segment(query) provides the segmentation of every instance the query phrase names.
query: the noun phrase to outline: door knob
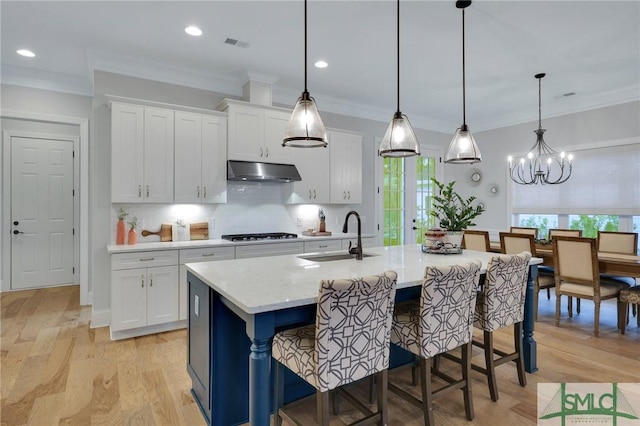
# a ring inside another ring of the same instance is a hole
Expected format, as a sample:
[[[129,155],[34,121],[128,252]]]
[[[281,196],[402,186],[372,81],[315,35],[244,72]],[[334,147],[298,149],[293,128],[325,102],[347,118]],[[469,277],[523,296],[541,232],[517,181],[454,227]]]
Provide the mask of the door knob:
[[[418,228],[414,226],[412,226],[412,230],[417,230]]]
[[[19,223],[18,221],[14,221],[13,224],[14,225],[16,226],[20,224]]]
[[[22,234],[25,232],[17,231],[19,230],[14,230],[13,233],[15,235]]]

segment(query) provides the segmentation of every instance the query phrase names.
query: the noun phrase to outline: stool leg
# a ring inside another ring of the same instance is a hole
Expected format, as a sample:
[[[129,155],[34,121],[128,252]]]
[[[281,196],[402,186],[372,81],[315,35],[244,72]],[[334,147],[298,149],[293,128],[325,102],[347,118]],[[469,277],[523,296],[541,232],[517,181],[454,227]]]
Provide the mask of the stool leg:
[[[462,374],[465,385],[462,389],[464,393],[464,403],[466,416],[468,420],[473,420],[474,416],[474,411],[472,394],[471,383],[471,365],[472,343],[471,341],[462,347]]]
[[[581,303],[581,299],[580,298],[576,298],[576,313],[579,314],[580,314]]]
[[[514,345],[516,353],[518,353],[518,358],[514,361],[516,361],[519,383],[522,387],[526,386],[527,382],[522,349],[522,338],[523,334],[522,332],[523,326],[522,322],[514,323]]]
[[[620,333],[624,335],[625,334],[625,330],[628,318],[628,302],[618,301],[618,326]]]
[[[484,335],[485,358],[486,368],[486,373],[488,381],[488,385],[492,401],[497,401],[499,398],[496,380],[495,372],[494,353],[493,340],[493,336],[492,332],[484,330]]]
[[[376,375],[377,401],[378,412],[381,414],[381,420],[380,424],[384,425],[388,425],[388,371],[386,369]]]
[[[276,361],[274,370],[274,386],[275,390],[274,401],[274,423],[273,421],[274,426],[282,426],[282,419],[279,413],[280,408],[283,406],[284,394],[284,369],[280,363]]]
[[[318,390],[316,395],[317,401],[317,407],[318,425],[323,426],[329,426],[329,391],[321,392]]]
[[[430,360],[422,358],[420,360],[421,379],[422,401],[424,421],[426,426],[434,426],[433,405],[431,378]]]

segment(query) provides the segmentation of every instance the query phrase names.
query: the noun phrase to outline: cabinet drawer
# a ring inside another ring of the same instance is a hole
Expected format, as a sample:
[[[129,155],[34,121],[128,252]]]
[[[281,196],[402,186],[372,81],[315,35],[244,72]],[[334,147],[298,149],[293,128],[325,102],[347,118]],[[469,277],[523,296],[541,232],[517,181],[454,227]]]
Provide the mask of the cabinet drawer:
[[[236,255],[236,259],[239,259],[255,257],[274,256],[290,254],[299,254],[303,252],[303,242],[288,242],[286,243],[258,244],[242,245],[236,246],[235,251]]]
[[[361,239],[363,248],[376,246],[375,245],[375,237],[362,237]],[[357,238],[353,238],[351,239],[346,239],[342,240],[342,249],[348,250],[349,248],[349,243],[351,242],[354,248],[357,244]]]
[[[167,250],[165,251],[153,251],[130,253],[122,253],[112,254],[111,259],[111,264],[112,270],[120,270],[144,267],[171,266],[178,265],[178,250]]]
[[[234,247],[231,246],[227,247],[212,247],[192,249],[186,249],[180,250],[180,264],[200,262],[219,260],[227,260],[235,258],[235,251]]]
[[[337,239],[337,240],[310,241],[304,241],[304,253],[315,252],[319,252],[341,250],[341,240]]]

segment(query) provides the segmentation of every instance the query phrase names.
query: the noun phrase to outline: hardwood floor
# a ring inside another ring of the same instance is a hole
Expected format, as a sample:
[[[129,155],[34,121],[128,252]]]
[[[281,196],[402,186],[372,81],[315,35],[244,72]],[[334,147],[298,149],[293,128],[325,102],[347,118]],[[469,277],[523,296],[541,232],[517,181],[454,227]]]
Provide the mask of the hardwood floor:
[[[78,286],[1,293],[1,329],[0,424],[5,425],[138,425],[203,425],[204,421],[190,393],[190,380],[186,372],[186,330],[181,330],[114,342],[110,341],[108,328],[89,329],[91,307],[80,307]],[[508,364],[497,369],[500,398],[498,402],[491,402],[484,377],[473,371],[474,422],[465,420],[461,392],[456,392],[435,403],[436,422],[440,425],[536,425],[536,384],[548,382],[640,382],[640,331],[633,318],[624,336],[617,332],[615,303],[603,303],[600,338],[593,337],[593,304],[583,300],[581,314],[570,319],[564,314],[559,328],[554,325],[555,299],[547,300],[541,292],[539,318],[536,327],[539,372],[527,375],[528,383],[524,389],[518,385],[515,368]],[[390,425],[423,425],[420,410],[390,394]],[[296,403],[292,410],[304,424],[313,424],[316,401],[311,398]],[[344,401],[341,414],[330,423],[336,426],[352,421],[355,412]],[[401,368],[390,373],[393,383],[408,383],[408,368]],[[508,345],[510,333],[497,332],[496,346]],[[473,362],[482,363],[482,355],[476,347]],[[357,385],[357,391],[364,396],[365,386]],[[443,369],[453,366],[443,359]]]

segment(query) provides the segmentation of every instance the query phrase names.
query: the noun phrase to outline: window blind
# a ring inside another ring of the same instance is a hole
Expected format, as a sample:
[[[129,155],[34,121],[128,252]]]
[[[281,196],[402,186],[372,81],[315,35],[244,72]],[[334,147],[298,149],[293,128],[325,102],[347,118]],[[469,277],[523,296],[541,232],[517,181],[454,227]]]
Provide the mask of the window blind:
[[[601,214],[624,215],[640,215],[640,143],[594,148],[571,151],[574,156],[574,165],[572,174],[567,182],[557,185],[532,185],[528,186],[512,183],[513,199],[513,213],[550,214]]]

